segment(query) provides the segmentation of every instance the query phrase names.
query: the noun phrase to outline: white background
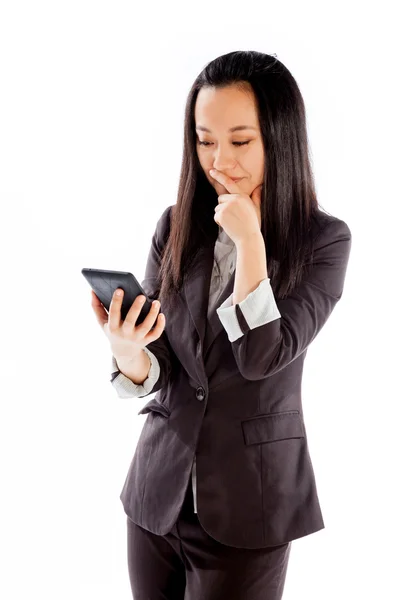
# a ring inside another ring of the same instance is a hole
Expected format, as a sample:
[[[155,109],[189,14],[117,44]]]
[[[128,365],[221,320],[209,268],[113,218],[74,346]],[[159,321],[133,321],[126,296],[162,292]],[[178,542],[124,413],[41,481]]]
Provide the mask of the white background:
[[[110,346],[91,309],[90,288],[81,273],[82,267],[127,270],[142,280],[153,229],[164,208],[175,203],[182,155],[183,110],[192,81],[210,60],[232,50],[255,50],[276,54],[295,76],[305,101],[318,199],[326,210],[347,222],[354,237],[343,297],[325,327],[308,351],[303,380],[303,399],[309,442],[326,529],[293,542],[284,595],[285,600],[390,599],[398,597],[399,476],[399,350],[398,335],[399,148],[398,25],[394,16],[395,3],[339,2],[154,3],[73,1],[23,2],[15,0],[1,3],[0,18],[1,375],[0,464],[0,596],[5,599],[38,598],[42,600],[127,600],[131,598],[126,555],[126,519],[119,496],[145,417],[136,414],[150,398],[121,400],[110,383]]]

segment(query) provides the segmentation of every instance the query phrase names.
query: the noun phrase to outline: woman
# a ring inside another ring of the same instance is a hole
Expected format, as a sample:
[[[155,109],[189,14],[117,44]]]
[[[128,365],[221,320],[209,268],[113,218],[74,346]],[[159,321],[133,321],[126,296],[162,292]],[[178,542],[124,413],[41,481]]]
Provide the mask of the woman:
[[[134,326],[141,308],[139,296],[122,323],[120,313],[122,298],[114,295],[108,315],[93,293],[92,306],[112,348],[112,383],[120,397],[142,397],[158,392],[138,414],[148,414],[120,496],[127,517],[129,573],[134,600],[182,599],[279,600],[282,596],[292,541],[324,528],[303,419],[301,389],[303,364],[309,344],[317,336],[342,294],[352,238],[347,223],[319,209],[309,160],[304,102],[294,78],[277,58],[257,52],[238,51],[216,58],[199,74],[190,91],[185,112],[184,152],[177,203],[164,209],[154,233],[142,286],[150,299],[160,298],[163,314],[157,303],[141,325]]]

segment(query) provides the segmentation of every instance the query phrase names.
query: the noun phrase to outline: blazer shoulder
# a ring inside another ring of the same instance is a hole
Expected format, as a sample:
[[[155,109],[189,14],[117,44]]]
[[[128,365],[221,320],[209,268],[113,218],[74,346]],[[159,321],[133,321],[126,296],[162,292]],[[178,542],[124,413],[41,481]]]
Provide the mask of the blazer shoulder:
[[[346,239],[351,242],[352,234],[349,226],[345,221],[335,216],[325,212],[319,209],[315,216],[312,228],[314,232],[314,241],[317,243],[328,238],[334,238],[338,237],[341,239]]]
[[[162,248],[164,246],[169,236],[170,230],[171,221],[171,217],[173,205],[169,205],[163,212],[159,218],[157,223],[156,230],[155,234],[156,234],[157,241]]]

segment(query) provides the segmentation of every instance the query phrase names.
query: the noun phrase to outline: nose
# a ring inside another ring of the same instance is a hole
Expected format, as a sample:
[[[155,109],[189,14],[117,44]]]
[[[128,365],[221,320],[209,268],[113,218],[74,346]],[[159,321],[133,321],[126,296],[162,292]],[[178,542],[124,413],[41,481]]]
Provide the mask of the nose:
[[[212,162],[212,167],[222,172],[230,172],[235,171],[237,161],[234,155],[234,149],[228,147],[226,148],[220,145],[218,150],[216,150],[214,154],[214,159],[210,162]]]

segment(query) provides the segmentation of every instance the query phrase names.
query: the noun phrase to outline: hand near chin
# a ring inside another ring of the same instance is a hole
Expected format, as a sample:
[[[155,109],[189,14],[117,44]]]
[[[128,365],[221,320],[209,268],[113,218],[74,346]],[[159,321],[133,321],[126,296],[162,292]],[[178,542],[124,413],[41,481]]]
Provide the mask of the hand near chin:
[[[222,184],[229,193],[218,196],[218,204],[215,208],[215,214],[214,219],[224,230],[233,241],[236,244],[261,233],[261,201],[263,184],[258,185],[253,191],[250,196],[240,190],[239,184],[235,182],[229,177],[217,171],[210,171],[211,176],[217,181]]]

